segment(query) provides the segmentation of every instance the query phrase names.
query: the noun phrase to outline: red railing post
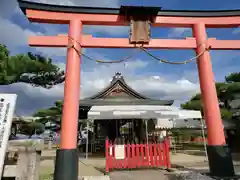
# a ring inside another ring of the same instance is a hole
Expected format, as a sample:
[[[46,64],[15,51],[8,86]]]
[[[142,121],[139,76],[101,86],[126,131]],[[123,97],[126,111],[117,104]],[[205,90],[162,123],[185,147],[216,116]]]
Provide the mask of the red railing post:
[[[125,154],[124,159],[124,166],[122,167],[127,168],[128,166],[128,156],[127,147],[128,147],[125,143],[124,145],[124,150]]]
[[[130,168],[131,168],[131,146],[128,142],[127,147],[127,167]]]
[[[150,159],[149,163],[149,167],[152,167],[153,165],[153,145],[151,142],[149,145],[149,161]]]
[[[135,144],[130,145],[132,146],[132,152],[131,157],[132,161],[131,159],[132,163],[132,168],[136,168],[137,167],[137,163],[135,155],[135,148],[136,148]]]
[[[111,162],[112,164],[111,165],[113,169],[117,168],[117,162],[115,152],[116,147],[115,149],[116,145],[116,141],[112,141],[112,145],[111,148],[112,152],[111,159],[112,161]]]
[[[129,169],[141,167],[152,167],[156,166],[157,167],[162,166],[167,168],[167,169],[171,168],[170,157],[169,144],[169,140],[167,137],[163,142],[155,144],[129,144],[131,143],[124,144],[124,155],[125,153],[124,159],[116,159],[115,156],[115,148],[116,144],[111,142],[107,139],[106,140],[106,145],[105,143],[106,151],[106,165],[105,169],[107,174],[112,169],[127,168]]]
[[[153,144],[154,148],[153,153],[154,153],[154,157],[153,166],[157,166],[156,167],[158,166],[157,155],[158,157],[157,152],[157,144],[155,143]]]
[[[163,160],[163,164],[161,164],[165,167],[167,167],[167,162],[166,164],[167,160],[167,156],[166,153],[167,155],[166,150],[166,138],[162,143],[162,147],[163,153],[162,154]]]
[[[108,152],[109,146],[109,142],[108,138],[106,138],[105,145],[105,157],[106,155],[105,169],[106,173],[109,173],[109,150]]]
[[[149,162],[149,151],[148,144],[145,144],[145,156],[146,158],[144,162],[144,166],[148,166]]]
[[[162,147],[162,143],[159,143],[158,146],[159,155],[158,153],[159,157],[159,160],[158,158],[159,164],[159,166],[162,166],[163,165],[162,158],[163,160],[162,156],[163,157]]]
[[[144,151],[144,146],[141,142],[140,147],[140,155],[141,157],[140,166],[144,166],[144,156],[145,158]]]
[[[166,162],[165,162],[167,169],[170,169],[171,167],[170,158],[169,143],[169,139],[167,136],[164,142],[165,150],[165,158]]]
[[[136,163],[137,163],[136,167],[140,167],[140,162],[141,160],[139,150],[139,144],[136,144],[136,156],[135,160],[136,158]]]

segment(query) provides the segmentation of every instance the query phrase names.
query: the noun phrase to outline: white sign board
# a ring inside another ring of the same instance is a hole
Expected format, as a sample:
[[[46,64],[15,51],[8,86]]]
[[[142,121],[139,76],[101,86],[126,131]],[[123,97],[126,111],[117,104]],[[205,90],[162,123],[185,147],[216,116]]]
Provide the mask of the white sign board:
[[[11,132],[12,120],[15,108],[16,101],[17,95],[15,94],[0,94],[0,177],[2,176],[3,168],[4,167],[5,153],[7,149],[8,144],[8,140]]]
[[[109,153],[111,157],[113,154],[113,147],[110,147],[110,150]]]
[[[124,159],[125,157],[125,152],[124,145],[116,145],[115,148],[115,158],[118,159]]]

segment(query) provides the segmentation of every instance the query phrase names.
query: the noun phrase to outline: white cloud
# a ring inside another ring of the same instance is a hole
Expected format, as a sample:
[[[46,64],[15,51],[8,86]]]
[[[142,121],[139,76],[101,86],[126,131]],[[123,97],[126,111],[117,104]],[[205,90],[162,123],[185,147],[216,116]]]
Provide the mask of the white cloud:
[[[96,66],[89,71],[83,70],[81,74],[81,97],[87,97],[92,95],[107,86],[115,73],[116,72],[120,72],[123,74],[126,81],[132,88],[141,93],[149,97],[160,99],[172,99],[179,103],[182,103],[197,92],[199,92],[199,87],[198,83],[193,83],[184,78],[179,77],[178,79],[174,80],[169,80],[167,75],[147,76],[143,74],[137,76],[134,71],[138,68],[144,68],[146,65],[144,61],[138,60],[135,62],[129,62],[131,68],[124,67],[124,64],[117,64],[109,65],[101,64]],[[32,87],[31,85],[19,83],[20,84],[14,84],[4,88],[0,92],[10,92],[14,92],[19,95],[17,109],[18,114],[25,115],[29,115],[34,112],[38,108],[42,108],[51,106],[55,100],[63,99],[64,88],[64,84],[57,85],[51,89],[46,89],[38,87]],[[63,69],[65,68],[65,64],[60,62],[59,66]],[[135,65],[133,64],[141,64],[141,66]]]
[[[27,38],[30,34],[31,35],[35,34],[35,33],[31,31],[26,29],[26,30],[21,28],[21,27],[16,24],[13,23],[8,20],[4,19],[0,17],[0,25],[1,23],[0,30],[0,43],[2,43],[10,47],[22,46],[27,44]],[[36,33],[36,34],[40,34],[41,33]]]
[[[184,37],[188,36],[192,36],[192,32],[191,28],[171,28],[168,33],[168,37],[171,38]]]
[[[76,6],[80,6],[99,7],[119,7],[120,5],[119,0],[50,0],[52,1],[46,0],[32,0],[32,1],[44,3],[53,4],[63,5]],[[129,27],[115,26],[100,26],[86,25],[85,27],[84,25],[84,30],[83,32],[87,34],[104,33],[114,36],[119,35],[127,35],[129,30]],[[56,32],[58,28],[54,31]]]
[[[138,75],[134,72],[138,69],[142,69],[147,68],[148,62],[138,59],[136,60],[132,60],[124,64],[109,64],[111,65],[99,64],[86,68],[82,71],[81,78],[81,97],[87,97],[99,91],[108,84],[115,72],[121,72],[124,76],[127,83],[135,90],[147,96],[158,99],[174,99],[178,104],[181,103],[199,91],[197,71],[188,70],[183,73],[183,77],[173,74],[175,80],[170,80],[169,74],[158,74],[145,75],[144,72]],[[51,89],[35,88],[27,84],[18,83],[8,86],[2,86],[0,92],[17,93],[18,95],[17,106],[17,110],[21,115],[32,114],[36,108],[42,108],[51,106],[55,100],[63,99],[64,84],[57,85]],[[41,32],[34,32],[28,29],[24,29],[4,18],[0,18],[0,42],[12,47],[27,45],[27,37],[30,35],[41,35]],[[116,7],[120,4],[118,0],[87,0],[89,1],[81,0],[52,0],[51,3],[58,4],[78,5],[103,6],[109,6]],[[106,33],[112,36],[122,35],[127,33],[127,27],[114,27],[110,28],[107,26],[103,27],[97,26],[86,26],[84,32],[92,34],[97,32]],[[66,56],[66,49],[62,48],[36,48],[38,51],[43,53],[48,56]],[[168,37],[179,37],[190,36],[191,30],[187,28],[174,28],[169,31]],[[59,32],[59,27],[54,27],[46,26],[47,30],[54,34]],[[91,57],[98,59],[107,59],[102,55],[91,53]],[[65,69],[65,63],[59,63],[58,65],[61,69]],[[9,17],[9,11],[6,11],[2,17]],[[50,2],[46,0],[41,0],[41,2]],[[222,59],[222,55],[216,59]],[[43,23],[38,25],[44,27]]]
[[[43,35],[41,32],[35,32],[29,29],[25,29],[15,23],[11,22],[10,17],[17,12],[24,18],[26,17],[21,13],[16,0],[1,0],[0,15],[0,43],[7,45],[11,49],[21,46],[27,45],[28,36]],[[81,0],[54,0],[50,1],[42,0],[36,0],[36,2],[67,5],[82,6],[98,6],[115,7],[119,6],[118,0],[87,0],[89,1]],[[106,33],[112,35],[127,34],[127,27],[118,27],[98,26],[90,26],[92,27],[86,26],[88,27],[84,28],[86,33],[94,33],[99,32]],[[59,56],[66,56],[66,49],[62,48],[37,48],[35,49],[45,55],[52,56],[56,55]],[[47,30],[45,32],[51,32],[55,34],[59,33],[60,29],[60,26],[50,26],[43,24],[38,24]]]
[[[28,37],[31,36],[40,36],[44,35],[40,32],[34,32],[28,29],[24,29],[18,25],[0,17],[0,25],[1,23],[0,30],[0,43],[5,45],[10,49],[27,46],[28,42]],[[39,52],[42,53],[47,56],[65,56],[66,54],[66,48],[47,48],[38,47],[34,48]]]
[[[87,34],[101,33],[105,33],[112,36],[127,35],[129,34],[129,26],[100,26],[86,25],[85,27],[84,25],[84,30],[83,32]]]
[[[134,60],[127,62],[124,64],[126,68],[131,69],[143,68],[147,66],[148,64],[148,62],[141,60],[137,59],[135,60]]]
[[[49,57],[65,57],[67,53],[67,48],[60,48],[50,47],[52,48],[48,47],[35,47],[35,49],[39,52],[41,52],[44,56]]]
[[[196,67],[195,69],[187,70],[186,69],[183,73],[183,77],[184,77],[189,81],[193,83],[198,83],[199,81],[198,71]]]
[[[18,13],[20,12],[20,10],[18,7],[18,4],[16,0],[1,0],[0,13],[0,17],[7,18],[11,17],[13,15],[11,14]]]
[[[38,2],[50,4],[64,5],[73,6],[82,6],[99,7],[119,7],[119,0],[89,0],[85,1],[87,0],[50,0],[52,1],[46,0],[31,0],[34,2]]]

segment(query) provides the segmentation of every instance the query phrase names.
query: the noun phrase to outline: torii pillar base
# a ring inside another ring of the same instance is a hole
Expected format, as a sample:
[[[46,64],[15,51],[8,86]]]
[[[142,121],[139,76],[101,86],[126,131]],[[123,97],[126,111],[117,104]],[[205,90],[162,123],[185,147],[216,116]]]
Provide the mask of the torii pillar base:
[[[78,166],[79,156],[78,149],[58,149],[56,153],[56,159],[54,176],[54,180],[78,180]]]
[[[218,146],[208,145],[207,148],[208,157],[210,174],[211,176],[224,177],[232,177],[235,175],[233,163],[230,148],[226,145],[222,145]]]

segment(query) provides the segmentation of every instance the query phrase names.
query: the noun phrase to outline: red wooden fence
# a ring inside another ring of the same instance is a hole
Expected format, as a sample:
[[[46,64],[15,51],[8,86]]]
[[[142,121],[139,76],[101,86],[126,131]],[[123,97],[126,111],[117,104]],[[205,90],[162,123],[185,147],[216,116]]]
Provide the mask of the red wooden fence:
[[[169,139],[166,138],[163,142],[159,143],[149,144],[130,144],[118,145],[114,143],[111,143],[107,138],[106,141],[105,147],[106,151],[106,164],[105,168],[107,173],[112,169],[130,169],[146,167],[161,167],[169,169],[171,166],[170,162],[169,147]]]

